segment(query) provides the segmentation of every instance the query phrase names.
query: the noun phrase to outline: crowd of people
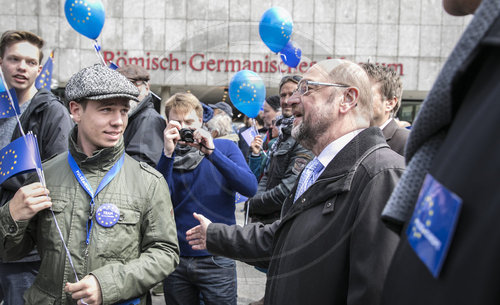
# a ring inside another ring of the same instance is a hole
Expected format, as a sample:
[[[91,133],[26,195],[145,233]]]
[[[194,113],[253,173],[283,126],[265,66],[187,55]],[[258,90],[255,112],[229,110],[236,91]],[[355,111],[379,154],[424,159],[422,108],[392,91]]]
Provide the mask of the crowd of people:
[[[19,125],[15,117],[0,119],[0,149],[30,130],[37,136],[45,180],[32,172],[17,175],[0,184],[0,298],[4,305],[33,304],[151,304],[151,289],[161,282],[166,304],[237,304],[236,259],[254,266],[268,276],[263,299],[252,304],[496,304],[499,300],[494,287],[499,276],[494,267],[500,250],[495,241],[496,231],[500,147],[494,139],[498,127],[500,86],[496,83],[500,32],[500,5],[497,0],[444,1],[445,11],[457,15],[476,13],[426,99],[411,132],[397,123],[396,114],[401,104],[403,85],[399,76],[389,68],[369,63],[358,64],[341,58],[317,62],[302,75],[286,75],[279,81],[278,96],[267,96],[261,116],[237,130],[232,126],[233,108],[226,102],[206,105],[190,92],[172,94],[165,102],[165,119],[153,108],[159,99],[150,91],[148,70],[132,64],[114,70],[99,63],[78,71],[67,81],[64,103],[47,89],[36,90],[34,82],[41,69],[43,39],[30,31],[15,30],[4,32],[0,39],[0,64],[7,86],[15,89],[21,113]],[[248,197],[244,207],[248,220],[242,227],[235,222],[235,193]]]

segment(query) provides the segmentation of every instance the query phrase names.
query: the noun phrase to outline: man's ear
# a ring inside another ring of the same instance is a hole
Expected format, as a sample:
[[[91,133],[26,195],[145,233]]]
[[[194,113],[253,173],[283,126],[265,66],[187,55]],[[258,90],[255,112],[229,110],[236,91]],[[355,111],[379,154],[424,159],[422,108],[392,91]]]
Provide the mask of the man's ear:
[[[345,89],[343,99],[340,103],[339,108],[341,113],[346,113],[357,105],[359,96],[359,91],[357,88],[353,87],[348,87],[350,88]]]
[[[386,100],[384,104],[384,109],[386,113],[389,112],[389,113],[392,112],[396,105],[397,105],[398,99],[397,97],[393,97],[393,98]]]
[[[81,104],[76,102],[77,101],[70,101],[69,104],[69,109],[74,121],[78,124],[79,123],[81,119],[81,115],[84,110]]]

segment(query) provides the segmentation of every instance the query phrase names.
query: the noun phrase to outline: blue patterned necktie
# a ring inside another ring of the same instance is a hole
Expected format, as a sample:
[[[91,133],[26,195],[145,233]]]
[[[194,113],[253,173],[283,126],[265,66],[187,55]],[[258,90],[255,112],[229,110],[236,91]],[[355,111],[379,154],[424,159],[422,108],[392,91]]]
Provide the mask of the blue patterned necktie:
[[[300,178],[298,186],[295,195],[294,202],[315,182],[319,174],[324,167],[319,160],[315,158],[306,166]]]

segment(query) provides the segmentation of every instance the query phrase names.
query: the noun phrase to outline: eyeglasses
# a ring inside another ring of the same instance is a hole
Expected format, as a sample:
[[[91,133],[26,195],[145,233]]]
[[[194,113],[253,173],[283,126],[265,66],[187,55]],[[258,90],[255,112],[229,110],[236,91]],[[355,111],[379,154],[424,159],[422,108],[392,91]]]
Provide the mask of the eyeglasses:
[[[349,85],[333,83],[328,83],[318,82],[307,80],[301,80],[298,84],[297,89],[293,93],[297,92],[301,95],[304,95],[308,93],[310,89],[309,90],[309,86],[331,86],[336,87],[345,88],[349,87]]]

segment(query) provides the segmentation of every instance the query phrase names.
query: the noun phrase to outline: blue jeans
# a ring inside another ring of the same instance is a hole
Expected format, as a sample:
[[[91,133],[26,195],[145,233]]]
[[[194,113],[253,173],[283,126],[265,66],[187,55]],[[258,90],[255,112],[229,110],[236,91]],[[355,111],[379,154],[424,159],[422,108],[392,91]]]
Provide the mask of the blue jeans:
[[[23,295],[26,290],[32,285],[38,272],[40,265],[40,261],[35,261],[33,262],[26,262],[6,263],[0,262],[0,287],[3,291],[4,305],[11,305],[24,304]]]
[[[167,305],[200,305],[200,297],[205,305],[237,305],[237,289],[236,264],[234,260],[219,256],[204,256],[202,257],[180,257],[180,261],[175,271],[164,280],[164,297]]]

